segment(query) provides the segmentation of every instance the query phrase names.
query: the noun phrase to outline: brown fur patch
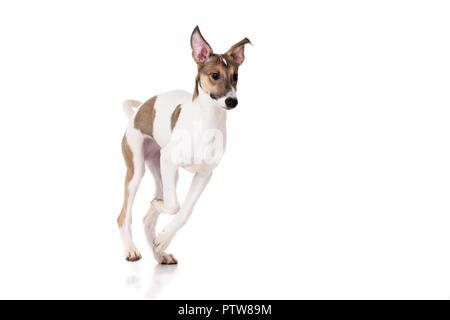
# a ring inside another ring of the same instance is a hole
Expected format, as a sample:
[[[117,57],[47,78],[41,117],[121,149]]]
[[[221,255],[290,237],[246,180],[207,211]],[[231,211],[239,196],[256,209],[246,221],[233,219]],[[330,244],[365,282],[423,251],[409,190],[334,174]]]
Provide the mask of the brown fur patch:
[[[122,140],[122,153],[127,167],[127,171],[125,181],[124,200],[122,208],[119,216],[117,220],[119,227],[122,227],[123,223],[125,219],[128,202],[129,193],[128,188],[129,183],[133,177],[134,173],[133,154],[128,144],[125,135]]]
[[[171,116],[171,130],[173,131],[174,128],[179,117],[181,110],[181,105],[179,104],[175,109]]]
[[[153,137],[153,127],[155,116],[155,111],[154,106],[157,96],[155,96],[145,102],[140,108],[137,113],[134,122],[134,127],[142,132],[142,133]]]

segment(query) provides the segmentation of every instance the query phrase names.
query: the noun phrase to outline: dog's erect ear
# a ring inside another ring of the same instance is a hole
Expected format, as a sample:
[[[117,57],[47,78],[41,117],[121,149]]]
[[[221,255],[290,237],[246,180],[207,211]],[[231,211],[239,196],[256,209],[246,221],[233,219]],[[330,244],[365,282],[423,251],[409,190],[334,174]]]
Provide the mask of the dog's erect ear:
[[[244,54],[244,48],[246,44],[251,44],[250,40],[247,38],[245,38],[234,45],[225,53],[230,56],[239,67],[243,62],[245,57]]]
[[[191,41],[192,55],[196,63],[199,64],[203,63],[213,52],[211,47],[210,46],[206,41],[201,34],[198,26],[197,25],[191,36]]]

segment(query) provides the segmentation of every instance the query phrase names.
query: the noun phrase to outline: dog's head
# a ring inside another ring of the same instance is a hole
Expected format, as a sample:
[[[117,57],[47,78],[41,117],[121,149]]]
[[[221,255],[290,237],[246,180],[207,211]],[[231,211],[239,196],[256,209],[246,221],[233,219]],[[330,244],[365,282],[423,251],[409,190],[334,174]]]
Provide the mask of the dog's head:
[[[212,49],[201,34],[197,25],[192,34],[191,39],[192,55],[198,67],[198,73],[196,79],[196,85],[194,95],[194,100],[198,93],[199,87],[214,100],[216,101],[218,106],[224,109],[229,110],[235,108],[238,103],[236,94],[238,78],[238,72],[239,66],[244,62],[244,48],[246,44],[251,43],[248,38],[246,38],[235,44],[224,54],[214,54]]]

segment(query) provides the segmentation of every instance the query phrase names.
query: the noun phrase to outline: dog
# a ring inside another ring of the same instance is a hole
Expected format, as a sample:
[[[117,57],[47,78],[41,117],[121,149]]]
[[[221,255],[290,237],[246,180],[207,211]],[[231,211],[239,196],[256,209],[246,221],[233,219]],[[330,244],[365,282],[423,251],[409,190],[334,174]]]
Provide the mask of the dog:
[[[178,264],[177,258],[165,251],[177,232],[188,220],[198,199],[210,180],[213,171],[219,163],[225,149],[226,141],[226,112],[236,107],[238,103],[236,94],[239,68],[244,61],[244,46],[251,43],[247,37],[233,45],[225,54],[215,54],[200,32],[198,25],[191,34],[192,57],[197,65],[198,72],[195,79],[194,94],[179,90],[164,93],[153,97],[144,103],[134,100],[126,100],[123,104],[124,113],[129,117],[129,123],[122,141],[122,151],[127,169],[125,180],[125,186],[123,206],[117,220],[123,245],[124,255],[127,261],[137,261],[142,257],[133,241],[131,228],[133,201],[146,168],[152,173],[155,183],[155,194],[144,220],[144,227],[147,240],[153,251],[155,259],[161,264]],[[179,168],[183,168],[193,173],[191,185],[184,201],[180,207],[177,197],[176,190]],[[160,213],[175,215],[167,226],[156,236],[155,227]]]

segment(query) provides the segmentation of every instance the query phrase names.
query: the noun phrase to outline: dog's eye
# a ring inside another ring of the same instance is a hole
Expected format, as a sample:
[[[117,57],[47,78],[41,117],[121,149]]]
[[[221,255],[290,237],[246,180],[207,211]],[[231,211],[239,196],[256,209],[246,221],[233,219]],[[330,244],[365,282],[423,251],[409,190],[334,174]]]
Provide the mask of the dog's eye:
[[[220,74],[218,73],[211,73],[211,77],[215,80],[218,80],[220,78]]]
[[[238,80],[238,74],[233,74],[233,80],[236,81]]]

